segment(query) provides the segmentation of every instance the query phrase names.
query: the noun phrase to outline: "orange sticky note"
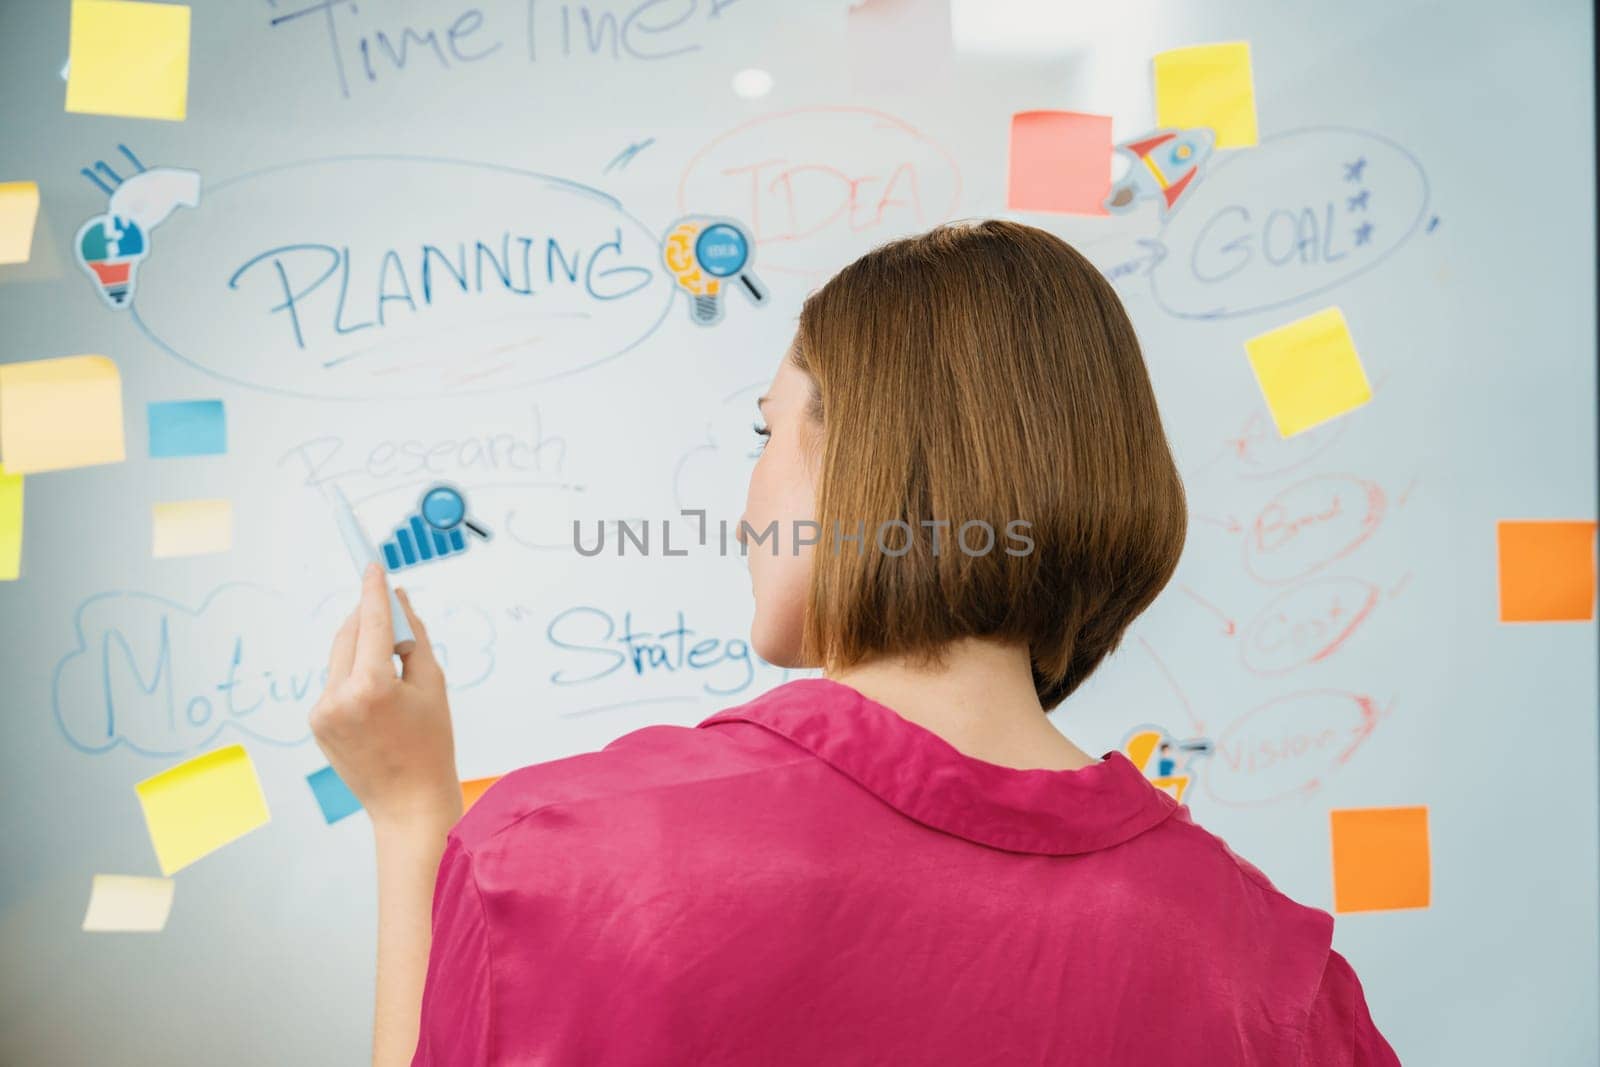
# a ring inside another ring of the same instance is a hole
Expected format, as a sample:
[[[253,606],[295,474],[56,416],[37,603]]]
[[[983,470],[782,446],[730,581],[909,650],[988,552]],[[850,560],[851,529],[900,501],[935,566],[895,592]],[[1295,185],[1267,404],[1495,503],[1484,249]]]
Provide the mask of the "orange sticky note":
[[[1497,524],[1500,618],[1501,622],[1582,621],[1593,620],[1596,594],[1595,521],[1503,521]]]
[[[501,776],[485,777],[461,782],[464,804],[464,811],[471,808],[489,787],[499,780]]]
[[[1250,45],[1241,41],[1181,48],[1159,54],[1153,60],[1157,121],[1157,126],[1187,129],[1197,127],[1212,128],[1218,149],[1252,146],[1258,143],[1257,122]]]
[[[1334,909],[1335,913],[1428,907],[1430,900],[1431,863],[1428,836],[1428,810],[1427,806],[1331,810],[1331,826]]]
[[[1111,186],[1112,133],[1110,116],[1061,111],[1030,111],[1013,114],[1011,126],[1007,206],[1012,210],[1049,212],[1087,215],[1108,215],[1104,204]]]

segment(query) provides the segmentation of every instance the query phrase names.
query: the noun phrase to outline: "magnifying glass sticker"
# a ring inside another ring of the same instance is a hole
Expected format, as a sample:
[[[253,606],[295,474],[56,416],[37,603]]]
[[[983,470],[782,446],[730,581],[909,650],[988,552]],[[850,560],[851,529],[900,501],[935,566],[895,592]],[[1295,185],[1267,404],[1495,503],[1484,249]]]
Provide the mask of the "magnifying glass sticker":
[[[763,303],[767,295],[760,282],[745,268],[750,264],[751,254],[749,240],[740,228],[727,222],[717,222],[705,227],[697,237],[694,250],[696,260],[704,271],[718,278],[727,278],[736,274],[750,299],[757,304]]]
[[[490,539],[490,532],[467,516],[464,496],[460,490],[451,485],[437,485],[424,492],[419,509],[424,522],[441,533],[447,533],[461,525],[484,540]]]

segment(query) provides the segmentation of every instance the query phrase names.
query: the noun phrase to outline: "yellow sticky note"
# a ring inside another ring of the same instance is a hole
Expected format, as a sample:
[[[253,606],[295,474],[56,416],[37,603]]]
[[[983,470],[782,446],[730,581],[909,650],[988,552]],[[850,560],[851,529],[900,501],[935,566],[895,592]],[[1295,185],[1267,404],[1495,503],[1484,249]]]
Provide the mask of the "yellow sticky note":
[[[1158,54],[1153,60],[1157,126],[1182,128],[1207,127],[1214,131],[1217,148],[1233,148],[1257,145],[1258,139],[1252,68],[1249,42],[1232,42],[1182,48]]]
[[[0,464],[0,581],[16,580],[19,576],[23,534],[24,484],[23,476],[10,474]]]
[[[1244,342],[1248,357],[1281,436],[1287,438],[1361,406],[1371,399],[1371,388],[1340,309],[1333,306]]]
[[[1533,520],[1529,521],[1501,521],[1497,526],[1500,621],[1510,622],[1590,621],[1595,617],[1596,581],[1596,521]]]
[[[0,365],[0,460],[13,475],[124,461],[125,455],[120,374],[114,361],[99,355],[81,355]]]
[[[1330,812],[1334,909],[1338,913],[1428,907],[1431,894],[1431,868],[1427,806],[1405,807],[1334,810]]]
[[[186,5],[122,0],[74,0],[71,6],[66,112],[182,121],[186,116],[190,43],[190,8]]]
[[[238,744],[211,751],[138,783],[136,789],[162,874],[168,876],[269,821],[270,815],[256,772],[246,750]]]
[[[152,506],[152,557],[167,558],[208,554],[228,551],[232,547],[233,519],[231,500],[221,498],[162,502]]]
[[[35,181],[0,183],[0,264],[24,263],[30,259],[32,240],[39,208],[39,191]]]
[[[172,906],[175,884],[171,879],[146,877],[97,874],[93,879],[90,898],[82,929],[87,932],[158,932],[164,929]]]

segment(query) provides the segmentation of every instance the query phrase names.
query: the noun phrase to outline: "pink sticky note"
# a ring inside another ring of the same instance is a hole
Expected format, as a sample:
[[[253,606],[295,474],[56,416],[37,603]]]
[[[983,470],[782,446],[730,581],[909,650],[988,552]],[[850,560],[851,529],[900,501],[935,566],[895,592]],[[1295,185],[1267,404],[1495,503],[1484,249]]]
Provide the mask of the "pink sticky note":
[[[1108,214],[1104,206],[1111,185],[1112,119],[1106,116],[1060,111],[1030,111],[1014,114],[1011,126],[1008,207],[1014,210],[1102,216]]]

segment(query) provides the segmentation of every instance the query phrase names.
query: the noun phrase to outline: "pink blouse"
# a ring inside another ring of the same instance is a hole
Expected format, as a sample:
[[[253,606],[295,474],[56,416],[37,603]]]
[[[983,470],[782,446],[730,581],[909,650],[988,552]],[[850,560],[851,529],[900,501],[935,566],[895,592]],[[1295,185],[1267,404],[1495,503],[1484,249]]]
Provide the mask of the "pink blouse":
[[[792,681],[690,727],[656,725],[634,730],[596,751],[516,770],[488,790],[449,835],[433,898],[433,938],[414,1065],[1029,1065],[1385,1065],[1399,1062],[1369,1016],[1358,978],[1330,944],[1333,916],[1290,900],[1115,751],[1079,771],[1017,770],[978,760],[848,686],[821,678]]]

